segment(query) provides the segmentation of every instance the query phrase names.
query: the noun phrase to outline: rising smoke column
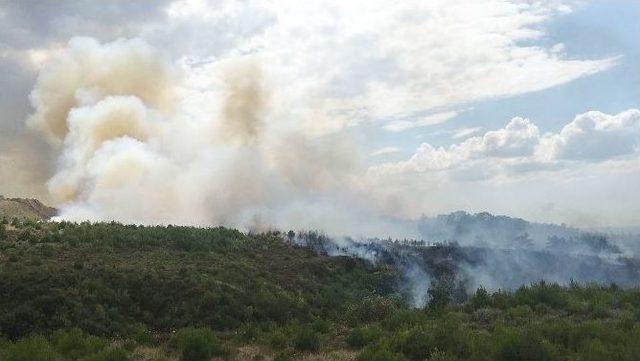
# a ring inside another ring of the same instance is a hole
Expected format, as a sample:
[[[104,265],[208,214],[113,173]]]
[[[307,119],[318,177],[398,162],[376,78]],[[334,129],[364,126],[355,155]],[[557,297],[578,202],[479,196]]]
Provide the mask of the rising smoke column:
[[[90,38],[73,38],[62,53],[43,67],[31,95],[34,112],[27,121],[29,126],[42,134],[59,154],[55,173],[48,182],[48,189],[61,210],[60,218],[72,220],[115,220],[127,223],[221,225],[249,228],[318,228],[330,233],[377,234],[388,232],[393,226],[376,220],[375,210],[358,189],[359,158],[353,140],[340,135],[310,136],[298,128],[282,126],[272,110],[274,101],[267,77],[263,73],[259,58],[243,57],[222,63],[215,92],[200,92],[187,87],[184,69],[141,40],[120,40],[103,45]],[[206,96],[207,110],[194,109],[192,99]]]

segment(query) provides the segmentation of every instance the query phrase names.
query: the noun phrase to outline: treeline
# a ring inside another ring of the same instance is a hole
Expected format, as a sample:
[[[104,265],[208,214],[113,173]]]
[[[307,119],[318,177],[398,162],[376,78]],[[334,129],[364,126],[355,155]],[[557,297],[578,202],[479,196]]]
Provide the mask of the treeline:
[[[431,283],[425,309],[414,309],[403,292],[401,272],[389,266],[376,266],[351,257],[329,257],[289,242],[295,234],[246,234],[225,228],[145,227],[107,223],[91,224],[14,221],[0,225],[0,361],[83,361],[168,360],[205,361],[214,358],[237,360],[503,360],[637,360],[640,353],[640,289],[622,289],[614,285],[582,285],[574,283],[567,287],[543,282],[523,286],[513,292],[477,290],[460,303],[455,282],[446,276]]]

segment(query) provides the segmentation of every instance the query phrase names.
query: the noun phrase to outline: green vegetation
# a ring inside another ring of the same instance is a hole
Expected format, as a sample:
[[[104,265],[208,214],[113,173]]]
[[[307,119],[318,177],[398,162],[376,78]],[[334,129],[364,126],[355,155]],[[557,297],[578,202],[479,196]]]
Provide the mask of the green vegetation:
[[[80,361],[171,360],[202,361],[216,359],[241,360],[473,360],[556,360],[560,361],[637,360],[640,353],[640,289],[621,289],[613,285],[588,285],[572,284],[566,287],[544,282],[523,286],[513,292],[477,290],[463,303],[456,303],[454,280],[443,278],[432,283],[426,309],[413,309],[397,288],[400,274],[387,266],[374,266],[355,258],[323,256],[285,241],[294,236],[275,233],[249,234],[222,228],[146,227],[105,224],[54,223],[19,220],[0,228],[0,361]]]
[[[176,334],[177,347],[180,352],[182,361],[208,361],[215,355],[222,355],[222,350],[212,331],[207,328],[183,328]]]

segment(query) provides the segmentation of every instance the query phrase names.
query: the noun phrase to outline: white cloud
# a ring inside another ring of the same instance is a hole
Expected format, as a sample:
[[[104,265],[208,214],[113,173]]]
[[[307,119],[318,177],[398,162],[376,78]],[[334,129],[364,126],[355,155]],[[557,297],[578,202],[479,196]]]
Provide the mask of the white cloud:
[[[579,160],[597,162],[640,152],[640,110],[631,109],[616,115],[609,115],[596,111],[592,111],[576,116],[574,120],[563,127],[560,132],[541,135],[537,126],[527,119],[515,117],[502,129],[487,132],[481,136],[475,136],[449,146],[436,148],[428,143],[421,144],[410,159],[393,165],[383,165],[388,169],[393,167],[421,172],[440,170],[459,167],[468,168],[472,162],[484,162],[488,164],[483,168],[499,166],[512,171],[526,171],[552,168],[554,162]],[[489,176],[497,176],[497,173],[489,173]]]
[[[454,139],[458,139],[465,138],[474,134],[478,133],[482,128],[483,127],[471,127],[469,128],[462,128],[454,130],[452,137]]]
[[[566,47],[565,44],[561,43],[557,43],[551,47],[550,51],[553,53],[560,53],[564,52]]]
[[[374,195],[382,205],[403,205],[396,212],[415,217],[425,212],[438,213],[462,209],[503,213],[545,221],[564,222],[580,226],[611,224],[627,225],[640,223],[640,188],[636,186],[640,180],[640,110],[632,109],[613,115],[592,111],[578,115],[557,133],[541,134],[535,124],[523,118],[514,118],[504,128],[473,137],[447,147],[436,147],[424,142],[408,160],[369,167],[365,185],[379,190]],[[554,205],[552,213],[548,211],[550,203]]]
[[[634,179],[623,174],[640,170],[640,110],[632,109],[613,115],[593,111],[578,115],[558,133],[541,134],[536,126],[529,120],[517,117],[511,120],[504,128],[473,137],[447,147],[436,147],[424,142],[408,160],[369,167],[368,175],[377,184],[382,184],[389,190],[398,179],[403,179],[403,187],[399,188],[396,195],[411,203],[411,196],[423,192],[425,196],[434,196],[432,190],[421,188],[428,184],[436,189],[461,187],[468,182],[475,182],[471,188],[480,192],[483,187],[515,186],[522,183],[531,184],[531,179],[537,179],[548,188],[553,184],[558,187],[549,191],[555,192],[569,184],[576,188],[571,192],[579,192],[586,177],[594,180],[615,178],[618,173],[621,178],[614,182],[629,182]],[[521,189],[518,197],[530,197],[529,190]],[[450,203],[446,195],[438,194],[443,197]]]
[[[396,147],[387,146],[376,150],[370,153],[371,156],[377,156],[395,153],[399,151],[400,149]]]
[[[548,146],[552,147],[553,157],[561,159],[586,160],[602,160],[614,157],[636,153],[640,150],[640,110],[632,109],[616,115],[609,115],[596,111],[592,111],[579,115],[570,123],[563,127],[559,134],[550,136],[545,140]]]
[[[464,162],[482,158],[510,158],[532,156],[540,140],[539,129],[527,119],[516,117],[509,122],[506,127],[495,131],[490,131],[481,136],[472,137],[460,143],[452,145],[447,148],[441,147],[436,148],[427,143],[422,143],[410,160],[397,164],[401,167],[418,171],[438,170],[450,168],[459,165]]]
[[[456,111],[450,111],[446,112],[438,113],[421,118],[423,119],[413,120],[399,120],[393,121],[383,126],[384,129],[390,131],[394,132],[398,132],[417,127],[422,127],[440,124],[445,122],[456,117],[460,113]]]
[[[388,120],[385,129],[395,131],[441,123],[455,116],[457,109],[467,103],[490,98],[505,97],[551,87],[607,69],[617,63],[617,57],[590,60],[566,58],[560,46],[546,48],[536,43],[545,35],[543,25],[552,18],[566,14],[569,5],[561,1],[544,1],[532,3],[515,3],[505,0],[429,1],[411,1],[392,4],[379,0],[365,2],[333,1],[316,2],[282,1],[268,3],[255,1],[240,2],[226,1],[211,3],[204,1],[176,0],[168,8],[168,20],[148,26],[141,32],[142,37],[198,64],[210,72],[221,63],[250,55],[260,60],[274,89],[273,95],[281,118],[289,118],[292,125],[306,127],[310,133],[335,132],[346,126],[369,120]],[[442,108],[453,110],[419,119],[421,115]]]

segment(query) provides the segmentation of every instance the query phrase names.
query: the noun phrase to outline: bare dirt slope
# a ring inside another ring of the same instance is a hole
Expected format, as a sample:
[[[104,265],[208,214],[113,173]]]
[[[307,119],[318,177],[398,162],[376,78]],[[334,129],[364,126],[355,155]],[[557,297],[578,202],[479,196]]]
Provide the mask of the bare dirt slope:
[[[0,218],[6,218],[10,220],[15,217],[21,219],[43,220],[48,219],[56,215],[57,209],[45,205],[36,199],[14,198],[6,198],[0,195]]]

